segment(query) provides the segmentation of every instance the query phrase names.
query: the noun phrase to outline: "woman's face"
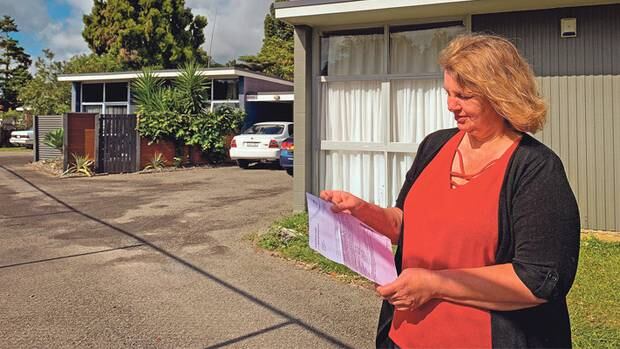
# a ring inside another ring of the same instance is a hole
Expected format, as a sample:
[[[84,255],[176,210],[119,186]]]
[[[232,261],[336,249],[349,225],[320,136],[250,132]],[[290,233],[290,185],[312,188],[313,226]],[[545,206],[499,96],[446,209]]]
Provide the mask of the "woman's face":
[[[501,116],[497,114],[487,99],[473,95],[471,91],[462,88],[451,75],[448,71],[444,71],[444,88],[448,95],[447,101],[449,110],[453,113],[459,129],[474,135],[478,134],[483,135],[491,132],[494,128],[503,126],[503,122]]]

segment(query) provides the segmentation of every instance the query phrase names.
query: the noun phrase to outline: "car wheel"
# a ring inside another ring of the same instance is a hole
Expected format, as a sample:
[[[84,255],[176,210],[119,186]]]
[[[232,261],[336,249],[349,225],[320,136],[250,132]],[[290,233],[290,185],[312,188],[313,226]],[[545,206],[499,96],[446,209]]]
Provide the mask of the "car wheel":
[[[294,173],[292,166],[291,168],[287,168],[286,171],[288,175],[293,176],[293,172]]]
[[[237,163],[239,167],[243,169],[247,169],[249,167],[250,161],[246,160],[237,160]]]

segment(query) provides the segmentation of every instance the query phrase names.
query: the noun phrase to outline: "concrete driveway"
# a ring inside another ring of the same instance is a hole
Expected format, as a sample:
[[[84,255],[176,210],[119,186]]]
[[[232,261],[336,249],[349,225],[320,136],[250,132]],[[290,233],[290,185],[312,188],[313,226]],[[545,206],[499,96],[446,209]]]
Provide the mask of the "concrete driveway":
[[[380,303],[372,291],[344,284],[253,248],[244,236],[263,229],[280,215],[290,212],[292,179],[283,171],[267,169],[242,170],[232,167],[187,170],[154,174],[111,175],[92,178],[55,179],[31,170],[26,165],[31,158],[28,153],[0,153],[0,341],[2,347],[85,347],[290,348],[373,347],[374,332]]]

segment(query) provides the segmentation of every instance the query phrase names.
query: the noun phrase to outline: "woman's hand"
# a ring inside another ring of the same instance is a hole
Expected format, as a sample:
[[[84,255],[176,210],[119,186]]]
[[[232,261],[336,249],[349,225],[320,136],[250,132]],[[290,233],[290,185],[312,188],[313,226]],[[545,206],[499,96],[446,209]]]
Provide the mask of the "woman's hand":
[[[406,268],[395,281],[384,286],[376,286],[375,289],[377,294],[394,306],[396,310],[404,311],[413,310],[421,306],[435,297],[436,293],[437,276],[433,271],[419,268]]]
[[[347,192],[334,190],[325,190],[320,192],[320,198],[327,201],[331,202],[333,204],[332,209],[333,212],[339,212],[352,213],[366,203],[365,201]]]

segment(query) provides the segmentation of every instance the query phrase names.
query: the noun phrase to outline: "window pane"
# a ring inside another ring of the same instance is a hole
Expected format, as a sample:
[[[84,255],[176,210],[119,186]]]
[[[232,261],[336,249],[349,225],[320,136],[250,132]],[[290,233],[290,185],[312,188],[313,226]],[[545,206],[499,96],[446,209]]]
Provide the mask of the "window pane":
[[[128,98],[127,83],[123,82],[119,83],[105,83],[105,100],[108,102],[126,102]]]
[[[455,126],[453,117],[447,108],[447,96],[443,88],[443,81],[438,79],[417,80],[395,80],[391,82],[391,105],[392,117],[390,137],[392,142],[419,144],[425,136],[436,130]]]
[[[439,53],[451,40],[459,34],[465,32],[463,25],[431,29],[402,31],[398,31],[398,28],[391,29],[390,38],[390,70],[392,74],[406,74],[437,73],[441,72],[438,62]]]
[[[365,152],[337,151],[325,151],[325,189],[335,189],[347,191],[363,199],[386,208],[385,195],[385,186],[386,182],[385,167],[385,161],[383,153]]]
[[[103,84],[99,83],[100,84],[82,84],[82,102],[103,102]]]
[[[214,100],[238,100],[237,80],[213,80],[213,89],[214,87],[213,96]]]
[[[82,112],[89,113],[101,113],[102,107],[102,105],[82,105]]]
[[[381,82],[375,81],[354,81],[350,82],[334,82],[322,84],[321,103],[325,134],[324,140],[335,141],[360,142],[384,142],[386,126],[385,112],[381,98]]]
[[[294,135],[294,125],[292,124],[291,123],[288,127],[289,136],[293,137]]]
[[[114,106],[106,105],[105,112],[106,114],[119,115],[123,115],[127,114],[127,107],[125,106]]]
[[[384,41],[383,28],[375,29],[365,31],[374,33],[370,34],[358,34],[348,33],[343,35],[333,34],[328,34],[321,39],[321,75],[337,76],[338,75],[364,75],[379,74],[383,73],[384,57]]]
[[[389,187],[388,191],[389,195],[388,200],[388,205],[394,205],[404,183],[407,171],[410,169],[414,159],[415,153],[394,153],[389,155],[388,173],[389,183]]]

